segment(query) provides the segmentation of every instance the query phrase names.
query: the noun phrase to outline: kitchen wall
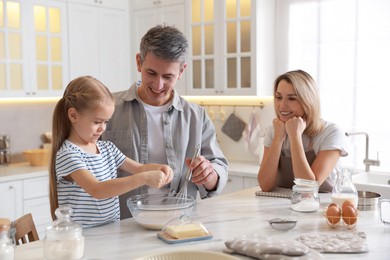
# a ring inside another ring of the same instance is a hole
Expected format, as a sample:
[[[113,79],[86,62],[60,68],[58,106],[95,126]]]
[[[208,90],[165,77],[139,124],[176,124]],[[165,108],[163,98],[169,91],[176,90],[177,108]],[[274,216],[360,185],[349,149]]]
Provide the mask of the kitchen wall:
[[[24,161],[23,150],[30,149],[40,148],[43,143],[42,135],[46,132],[51,130],[52,115],[54,107],[56,103],[55,101],[0,101],[0,134],[6,134],[10,136],[11,140],[11,154],[12,152],[11,163]]]
[[[27,149],[32,149],[41,147],[43,143],[43,134],[51,129],[52,115],[56,102],[55,100],[45,101],[25,101],[0,101],[0,134],[8,134],[11,138],[11,150],[12,154],[11,161],[13,163],[21,162],[25,161],[22,152]],[[243,137],[236,142],[220,130],[232,112],[247,124],[251,113],[255,112],[261,120],[261,127],[263,128],[271,123],[274,115],[271,98],[259,99],[252,105],[248,104],[244,105],[241,104],[233,106],[225,101],[224,105],[204,105],[208,112],[214,115],[214,122],[217,132],[217,137],[220,145],[226,156],[229,160],[238,160],[243,161],[258,162],[261,155],[257,155],[245,149],[245,141]],[[260,101],[264,105],[263,109],[259,107]],[[202,103],[195,100],[191,102]]]

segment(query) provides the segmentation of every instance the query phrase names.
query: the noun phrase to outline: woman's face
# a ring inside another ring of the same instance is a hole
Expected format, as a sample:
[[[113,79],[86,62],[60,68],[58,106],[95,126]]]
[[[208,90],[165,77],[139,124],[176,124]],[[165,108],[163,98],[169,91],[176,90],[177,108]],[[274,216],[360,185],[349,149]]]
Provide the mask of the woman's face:
[[[299,101],[297,96],[292,85],[285,80],[281,80],[278,85],[276,91],[274,95],[274,105],[276,113],[278,117],[281,121],[286,122],[290,119],[294,117],[304,117],[304,111],[300,101]]]

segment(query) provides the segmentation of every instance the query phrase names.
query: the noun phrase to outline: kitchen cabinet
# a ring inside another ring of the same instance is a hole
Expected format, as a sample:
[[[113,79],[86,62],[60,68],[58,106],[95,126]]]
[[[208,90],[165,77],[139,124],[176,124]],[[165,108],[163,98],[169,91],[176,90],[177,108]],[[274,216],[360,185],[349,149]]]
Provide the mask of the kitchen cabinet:
[[[2,182],[0,178],[0,195],[2,199],[0,210],[0,216],[14,220],[25,214],[30,213],[32,214],[38,233],[41,239],[45,236],[45,229],[52,221],[50,212],[49,191],[49,180],[48,176],[35,177]]]
[[[128,8],[128,1],[120,0],[68,0],[68,2],[70,2],[88,5],[104,7],[105,8],[110,8],[122,10],[127,10]]]
[[[63,1],[45,0],[19,1],[6,1],[0,1],[0,8],[2,12],[2,18],[0,22],[0,93],[2,97],[55,96],[61,93],[68,80],[67,41],[66,10],[66,3]]]
[[[188,95],[272,95],[272,85],[274,78],[273,46],[274,42],[274,15],[275,1],[265,1],[235,0],[227,1],[191,0],[191,14],[188,19],[191,27],[190,39],[192,63],[189,67],[190,73],[187,90]]]
[[[23,180],[23,214],[30,213],[32,214],[36,228],[40,238],[44,238],[46,227],[52,222],[50,210],[49,189],[49,176],[45,177],[33,178]]]
[[[185,1],[166,1],[160,0],[162,4],[152,4],[153,1],[135,1],[132,7],[132,35],[134,35],[131,48],[132,52],[131,57],[131,63],[135,65],[131,72],[133,79],[138,80],[140,79],[140,75],[135,66],[136,63],[135,58],[137,53],[139,53],[139,46],[141,39],[148,30],[158,24],[165,24],[174,26],[177,28],[187,36],[186,29],[187,29],[185,15]],[[184,72],[183,75],[174,88],[182,95],[186,94],[186,88],[187,72]]]
[[[98,79],[104,84],[113,92],[126,89],[130,86],[130,48],[128,3],[126,0],[118,1],[91,1],[71,0],[68,4],[69,44],[69,52],[70,79],[85,75],[90,75]]]
[[[184,0],[133,0],[133,9],[153,8],[164,6],[177,4],[180,3],[184,3]]]
[[[0,182],[0,192],[1,202],[0,213],[0,217],[7,218],[14,220],[21,216],[23,212],[22,182],[18,181],[10,181],[6,182]]]
[[[234,192],[254,187],[258,186],[258,184],[257,177],[253,177],[235,176],[231,173],[229,173],[229,176],[225,187],[222,192],[222,194],[225,194]]]

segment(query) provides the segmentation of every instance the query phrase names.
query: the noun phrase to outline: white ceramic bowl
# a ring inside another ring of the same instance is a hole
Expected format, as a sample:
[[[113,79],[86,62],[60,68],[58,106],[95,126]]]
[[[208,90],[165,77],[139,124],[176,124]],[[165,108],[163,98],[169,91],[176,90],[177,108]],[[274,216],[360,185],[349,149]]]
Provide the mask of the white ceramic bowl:
[[[127,201],[127,205],[133,217],[137,223],[146,228],[149,229],[161,230],[167,222],[174,218],[180,217],[182,215],[186,215],[191,216],[192,211],[197,201],[193,197],[189,196],[186,198],[179,198],[168,196],[142,194],[130,197]]]

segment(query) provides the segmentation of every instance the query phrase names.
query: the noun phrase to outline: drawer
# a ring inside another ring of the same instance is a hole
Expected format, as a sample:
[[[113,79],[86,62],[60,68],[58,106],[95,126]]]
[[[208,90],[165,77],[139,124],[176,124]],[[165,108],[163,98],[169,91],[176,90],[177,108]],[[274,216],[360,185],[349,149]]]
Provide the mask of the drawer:
[[[33,217],[34,223],[38,232],[40,239],[44,238],[45,234],[45,231],[46,227],[50,225],[52,221],[51,216],[50,209],[50,205],[49,198],[47,197],[41,197],[43,198],[39,198],[24,200],[24,214],[31,213]]]
[[[49,195],[49,178],[47,177],[43,177],[39,178],[34,178],[23,180],[23,199],[28,199],[42,197],[48,197]]]

